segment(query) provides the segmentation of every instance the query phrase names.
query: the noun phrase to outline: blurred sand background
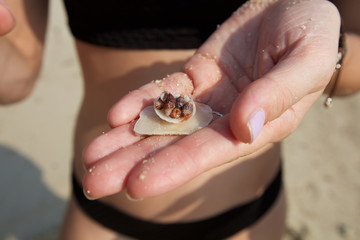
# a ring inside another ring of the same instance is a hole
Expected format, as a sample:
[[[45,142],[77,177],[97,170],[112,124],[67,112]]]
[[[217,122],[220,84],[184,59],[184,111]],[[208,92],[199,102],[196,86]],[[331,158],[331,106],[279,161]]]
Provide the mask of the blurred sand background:
[[[6,240],[29,239],[33,240],[46,239],[56,239],[58,229],[69,194],[69,177],[72,152],[72,142],[74,126],[82,95],[81,73],[67,25],[61,1],[52,0],[46,50],[42,74],[32,95],[23,102],[8,106],[0,106],[0,239]],[[289,240],[311,239],[316,240],[359,239],[360,230],[360,95],[336,100],[334,107],[330,110],[323,109],[323,98],[318,101],[306,116],[296,132],[285,141],[283,147],[285,179],[288,195],[288,228],[284,239]]]

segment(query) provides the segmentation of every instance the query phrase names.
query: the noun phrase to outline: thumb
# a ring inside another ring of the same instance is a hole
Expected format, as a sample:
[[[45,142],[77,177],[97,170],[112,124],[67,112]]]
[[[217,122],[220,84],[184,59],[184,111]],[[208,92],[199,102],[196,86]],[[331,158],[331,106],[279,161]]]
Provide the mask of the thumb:
[[[316,59],[316,55],[302,52],[301,56],[291,56],[291,54],[276,65],[266,74],[259,79],[253,82],[245,88],[233,103],[230,116],[230,127],[235,137],[239,140],[246,143],[252,143],[260,134],[264,124],[278,118],[290,108],[303,99],[307,95],[322,92],[332,75],[336,59],[336,44],[322,53],[329,53]],[[280,132],[291,131],[291,126],[296,123],[285,122]],[[303,102],[307,104],[313,104],[304,100]]]
[[[12,11],[4,0],[0,0],[0,36],[2,36],[10,32],[15,26],[15,17]]]

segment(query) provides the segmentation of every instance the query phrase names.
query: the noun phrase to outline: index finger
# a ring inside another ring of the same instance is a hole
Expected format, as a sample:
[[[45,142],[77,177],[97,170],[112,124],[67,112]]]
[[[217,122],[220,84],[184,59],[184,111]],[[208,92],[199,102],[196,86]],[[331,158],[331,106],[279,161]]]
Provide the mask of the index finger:
[[[193,84],[191,80],[187,74],[178,72],[170,75],[163,79],[159,80],[155,80],[145,85],[138,89],[131,92],[125,96],[111,108],[108,114],[108,121],[111,127],[117,127],[124,124],[128,123],[137,118],[141,110],[147,106],[151,105],[155,98],[160,95],[160,93],[166,90],[174,94],[178,93],[191,95],[193,91]]]

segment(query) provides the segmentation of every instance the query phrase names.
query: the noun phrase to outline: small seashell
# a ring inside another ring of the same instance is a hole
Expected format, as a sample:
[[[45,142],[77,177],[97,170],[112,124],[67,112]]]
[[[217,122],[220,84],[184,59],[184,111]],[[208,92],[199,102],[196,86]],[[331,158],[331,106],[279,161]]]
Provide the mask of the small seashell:
[[[163,109],[164,105],[164,103],[159,97],[154,103],[155,108],[160,110]]]
[[[171,93],[167,93],[165,99],[163,100],[164,102],[164,109],[163,113],[164,112],[166,116],[170,116],[170,115],[172,111],[175,107],[176,99]],[[157,100],[154,102],[157,102],[158,98]],[[160,110],[159,112],[161,112]]]
[[[181,109],[182,109],[182,116],[184,119],[188,119],[192,115],[194,111],[193,106],[193,104],[189,103],[187,103],[183,105]]]
[[[140,117],[134,126],[134,130],[137,134],[146,135],[187,135],[208,125],[212,121],[213,117],[212,109],[207,105],[200,103],[195,103],[188,95],[175,95],[165,92],[160,95],[154,102],[154,106],[147,107],[140,113]],[[174,102],[174,106],[168,116],[165,112],[167,103],[169,97],[169,102]],[[157,107],[161,104],[162,101],[164,104],[162,108]],[[172,99],[175,98],[175,103]]]
[[[180,97],[176,98],[175,107],[180,109],[183,105],[187,102],[183,96],[178,96]]]
[[[174,119],[179,119],[182,115],[182,110],[181,112],[180,108],[177,108],[175,107],[170,114],[170,117]]]
[[[194,101],[190,97],[186,95],[172,94],[165,91],[154,101],[154,108],[157,115],[162,119],[168,122],[173,123],[178,123],[186,120],[192,117],[196,113],[196,109]],[[160,108],[161,102],[163,102],[163,108]]]

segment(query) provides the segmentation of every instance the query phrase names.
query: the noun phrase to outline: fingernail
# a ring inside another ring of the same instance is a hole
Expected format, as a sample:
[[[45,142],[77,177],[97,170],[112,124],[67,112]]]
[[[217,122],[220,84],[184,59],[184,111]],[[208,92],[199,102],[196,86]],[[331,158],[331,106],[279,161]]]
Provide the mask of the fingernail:
[[[260,110],[255,111],[250,118],[249,122],[248,123],[248,127],[250,131],[251,135],[251,143],[254,142],[260,133],[264,125],[265,121],[265,114],[263,110],[262,109],[258,109]]]
[[[0,0],[0,3],[7,7],[9,9],[7,10],[11,10],[10,11],[14,17],[14,14],[12,10],[9,6],[5,0]]]
[[[133,197],[126,191],[125,190],[125,195],[127,198],[129,200],[133,202],[139,202],[144,200],[142,199],[138,199]]]
[[[95,200],[98,198],[94,198],[90,196],[91,192],[90,190],[83,189],[83,192],[85,196],[88,200]]]

